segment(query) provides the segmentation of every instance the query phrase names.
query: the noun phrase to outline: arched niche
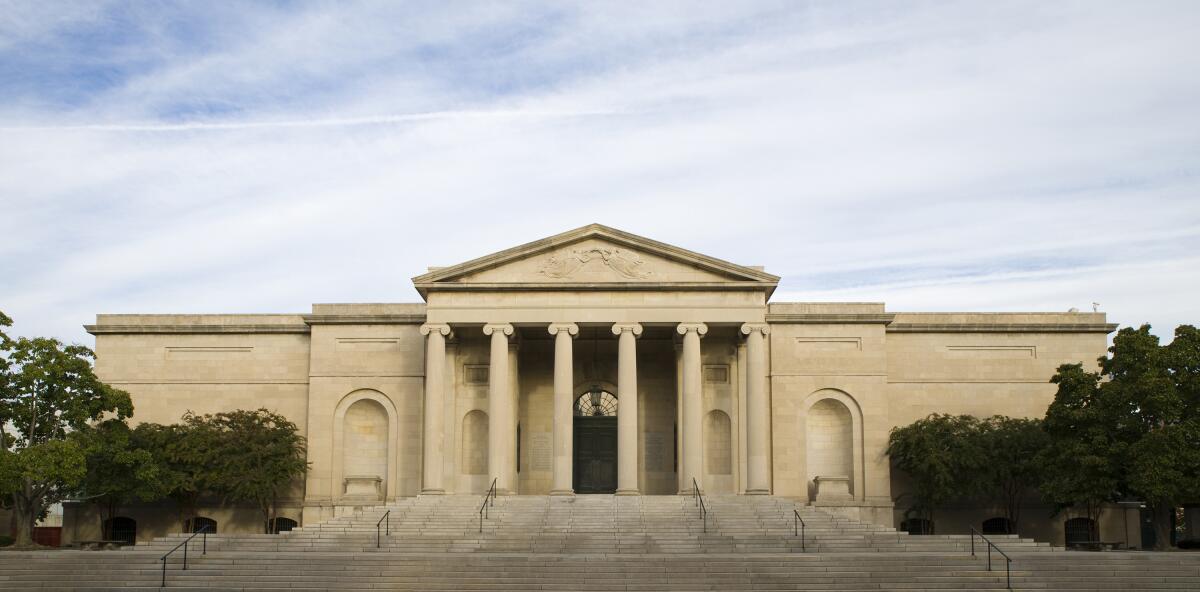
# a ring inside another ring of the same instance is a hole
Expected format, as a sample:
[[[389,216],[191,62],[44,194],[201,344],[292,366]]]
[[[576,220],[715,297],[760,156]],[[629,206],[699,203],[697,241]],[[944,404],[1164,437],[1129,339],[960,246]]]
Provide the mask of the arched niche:
[[[732,475],[732,440],[731,421],[729,415],[721,410],[712,410],[706,415],[704,423],[704,455],[706,472],[711,475]]]
[[[389,429],[387,412],[379,402],[369,399],[360,399],[350,405],[342,419],[344,444],[343,451],[344,484],[343,496],[381,500],[383,496],[383,485],[388,479],[388,439]]]
[[[372,476],[379,478],[378,493],[374,497],[384,500],[394,499],[398,490],[397,480],[398,470],[398,432],[397,411],[391,400],[381,392],[370,389],[360,389],[347,394],[338,404],[334,412],[331,497],[338,501],[364,501],[371,496],[367,484]],[[361,446],[366,448],[360,456],[358,451]]]
[[[802,406],[799,424],[802,428],[801,435],[805,450],[803,468],[809,500],[829,502],[864,500],[866,495],[863,450],[863,430],[861,409],[855,399],[846,392],[835,389],[821,389],[809,395]],[[822,499],[818,500],[818,485],[815,480],[820,477],[827,477],[823,490]],[[846,492],[838,496],[839,491]]]
[[[472,410],[463,416],[461,436],[461,469],[464,474],[473,475],[487,475],[488,469],[489,423],[487,414],[480,410]]]

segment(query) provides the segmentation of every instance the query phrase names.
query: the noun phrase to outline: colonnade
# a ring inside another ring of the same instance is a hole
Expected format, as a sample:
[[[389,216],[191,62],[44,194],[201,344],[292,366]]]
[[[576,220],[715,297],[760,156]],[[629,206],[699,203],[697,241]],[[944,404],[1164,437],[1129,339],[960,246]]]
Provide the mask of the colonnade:
[[[515,326],[507,323],[484,324],[483,334],[490,337],[490,365],[488,385],[488,467],[500,493],[515,493],[516,486],[506,468],[515,465],[515,398],[510,391],[508,350]],[[580,331],[576,323],[550,323],[546,329],[555,338],[553,385],[553,454],[551,495],[573,495],[573,408],[574,404],[573,341]],[[747,370],[747,440],[746,494],[769,494],[768,432],[769,412],[766,389],[766,367],[764,337],[770,332],[766,323],[745,323],[739,328],[746,337]],[[640,495],[638,480],[637,338],[643,333],[641,323],[612,323],[611,330],[618,339],[617,495]],[[681,323],[675,326],[682,342],[681,400],[682,416],[681,493],[691,493],[692,481],[702,482],[703,436],[702,366],[700,340],[709,331],[705,323]],[[424,422],[423,494],[444,494],[443,483],[443,399],[445,391],[445,340],[452,330],[449,324],[424,324],[420,330],[426,337],[426,360]]]

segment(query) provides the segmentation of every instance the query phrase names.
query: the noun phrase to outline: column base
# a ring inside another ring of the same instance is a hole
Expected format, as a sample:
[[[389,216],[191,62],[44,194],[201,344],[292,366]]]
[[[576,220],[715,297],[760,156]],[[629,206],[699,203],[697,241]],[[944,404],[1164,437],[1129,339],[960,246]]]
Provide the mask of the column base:
[[[565,489],[563,490],[551,490],[549,494],[551,496],[574,496],[575,494],[574,489]]]
[[[426,489],[421,491],[419,495],[445,495],[445,489]]]
[[[634,496],[641,495],[640,491],[637,489],[618,489],[614,495],[621,496]]]
[[[768,495],[770,494],[769,490],[765,489],[747,489],[743,495]]]

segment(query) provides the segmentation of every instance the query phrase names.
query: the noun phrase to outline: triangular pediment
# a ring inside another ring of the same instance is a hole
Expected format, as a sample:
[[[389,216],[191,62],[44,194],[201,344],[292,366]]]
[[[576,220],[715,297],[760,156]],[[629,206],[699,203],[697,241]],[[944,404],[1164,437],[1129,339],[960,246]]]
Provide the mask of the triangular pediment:
[[[527,286],[532,289],[565,289],[573,286],[595,288],[607,285],[646,289],[657,287],[710,286],[714,288],[740,288],[773,291],[780,278],[754,268],[741,266],[597,224],[587,226],[453,266],[435,270],[412,279],[423,296],[430,290],[485,288],[512,289]]]

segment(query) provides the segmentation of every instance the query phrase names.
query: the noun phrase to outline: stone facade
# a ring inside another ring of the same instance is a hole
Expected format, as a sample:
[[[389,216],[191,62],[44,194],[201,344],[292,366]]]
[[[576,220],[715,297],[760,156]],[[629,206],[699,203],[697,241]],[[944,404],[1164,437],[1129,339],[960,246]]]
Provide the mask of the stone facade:
[[[599,225],[592,225],[413,278],[424,304],[315,304],[310,314],[252,315],[101,315],[87,329],[96,336],[97,372],[106,381],[133,394],[137,421],[174,422],[187,410],[199,413],[266,406],[295,420],[308,441],[310,472],[283,503],[283,515],[308,524],[406,495],[485,492],[494,478],[501,493],[570,495],[585,478],[621,494],[663,495],[691,492],[693,479],[709,494],[769,494],[799,498],[867,521],[894,525],[904,484],[893,477],[884,451],[889,430],[935,412],[1040,417],[1055,394],[1049,379],[1059,363],[1096,363],[1113,328],[1100,313],[891,313],[880,303],[770,303],[779,277]],[[616,400],[615,421],[577,416],[577,405],[600,401]],[[127,511],[153,530],[170,529],[164,508],[146,506]],[[586,442],[574,441],[581,420],[584,426],[615,425],[614,452],[588,430]],[[226,529],[257,529],[234,509],[211,510],[231,520]],[[77,511],[65,530],[68,539],[90,529]],[[1055,538],[1052,525],[1042,538]]]

